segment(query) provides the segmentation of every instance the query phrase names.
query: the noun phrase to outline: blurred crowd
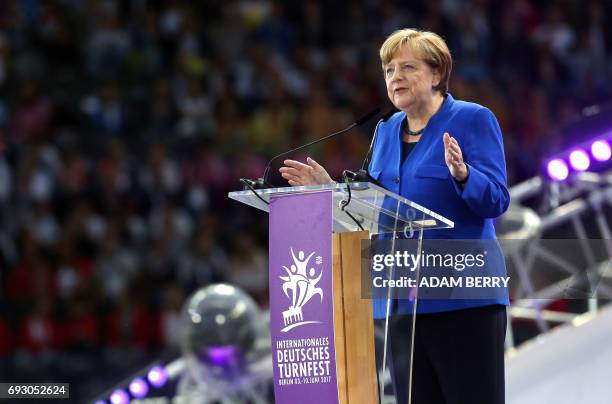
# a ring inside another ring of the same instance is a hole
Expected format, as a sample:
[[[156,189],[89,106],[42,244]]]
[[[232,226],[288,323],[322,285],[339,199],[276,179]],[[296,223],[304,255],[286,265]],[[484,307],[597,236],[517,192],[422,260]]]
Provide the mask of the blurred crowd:
[[[533,0],[313,1],[286,2],[267,0],[220,1],[88,0],[4,0],[0,2],[0,354],[17,372],[38,367],[57,352],[108,352],[115,362],[126,362],[126,352],[157,352],[165,347],[176,349],[180,307],[185,297],[199,286],[222,281],[240,285],[264,306],[267,299],[267,216],[227,200],[227,192],[240,188],[238,177],[260,177],[268,157],[339,129],[374,106],[388,106],[378,53],[379,44],[395,29],[413,27],[435,31],[447,40],[455,61],[450,90],[455,98],[479,102],[494,111],[503,129],[511,184],[538,174],[541,159],[563,142],[561,128],[579,117],[582,107],[607,101],[611,96],[612,60],[608,2],[571,0],[550,2]],[[360,167],[372,133],[369,127],[337,141],[328,142],[308,151],[337,177],[342,170]]]

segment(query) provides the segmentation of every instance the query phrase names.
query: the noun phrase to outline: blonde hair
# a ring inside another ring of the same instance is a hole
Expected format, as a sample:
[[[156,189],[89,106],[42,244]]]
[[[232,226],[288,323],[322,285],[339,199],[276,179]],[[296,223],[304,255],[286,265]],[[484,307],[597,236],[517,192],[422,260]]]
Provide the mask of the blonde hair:
[[[443,39],[438,35],[432,32],[413,29],[402,29],[394,32],[385,40],[380,49],[380,57],[383,68],[390,62],[401,47],[408,45],[415,55],[426,63],[431,68],[437,71],[440,76],[440,80],[435,89],[439,91],[445,96],[448,92],[448,86],[450,75],[452,68],[452,58],[447,45]]]

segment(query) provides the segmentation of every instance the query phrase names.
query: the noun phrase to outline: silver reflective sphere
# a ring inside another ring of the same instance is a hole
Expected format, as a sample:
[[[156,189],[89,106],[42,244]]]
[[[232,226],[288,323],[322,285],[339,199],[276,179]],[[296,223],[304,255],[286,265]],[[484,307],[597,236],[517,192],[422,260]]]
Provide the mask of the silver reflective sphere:
[[[262,319],[260,311],[250,296],[235,286],[224,284],[215,284],[197,290],[187,301],[182,311],[181,326],[181,347],[184,355],[193,355],[201,362],[222,366],[231,365],[243,361],[251,354],[254,349],[256,339],[261,335],[262,327]]]

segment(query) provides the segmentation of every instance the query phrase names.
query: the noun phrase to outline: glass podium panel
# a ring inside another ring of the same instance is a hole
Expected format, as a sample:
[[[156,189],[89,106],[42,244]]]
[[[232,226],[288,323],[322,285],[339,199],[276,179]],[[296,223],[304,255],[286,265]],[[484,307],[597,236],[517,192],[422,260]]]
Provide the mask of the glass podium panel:
[[[346,184],[340,183],[310,186],[272,188],[256,190],[257,196],[252,190],[238,191],[229,193],[229,198],[264,211],[269,212],[269,206],[264,201],[269,202],[271,197],[326,191],[333,191],[333,232],[341,232],[363,230],[369,231],[371,235],[402,232],[412,235],[414,231],[421,230],[449,228],[454,226],[453,222],[418,204],[371,183],[363,182],[357,182]]]
[[[384,289],[379,288],[372,295],[374,313],[375,347],[375,355],[378,389],[377,404],[412,404],[411,388],[413,381],[412,365],[415,352],[414,340],[417,323],[416,311],[419,298],[417,287],[399,289],[388,287]],[[422,251],[423,233],[423,227],[419,227],[414,231],[395,235],[381,234],[371,236],[370,254],[381,254],[394,256],[398,252],[411,254],[419,257]],[[377,274],[388,280],[398,280],[403,272],[401,268],[391,266],[387,272]],[[398,242],[400,238],[404,240],[410,239],[416,242],[402,245]],[[418,280],[420,271],[420,263],[415,268],[414,278]],[[417,218],[422,220],[425,213],[421,212]]]

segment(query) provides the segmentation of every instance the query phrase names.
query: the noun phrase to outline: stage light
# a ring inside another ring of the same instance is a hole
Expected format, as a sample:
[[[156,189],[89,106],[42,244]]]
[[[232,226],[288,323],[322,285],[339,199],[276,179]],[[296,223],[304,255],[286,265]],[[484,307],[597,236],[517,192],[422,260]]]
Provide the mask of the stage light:
[[[567,165],[563,160],[559,159],[554,159],[549,161],[547,165],[547,171],[550,178],[557,181],[561,181],[565,180],[568,176],[569,172]]]
[[[576,149],[571,152],[569,156],[570,163],[573,169],[577,171],[584,171],[588,169],[590,165],[590,160],[588,154],[584,150],[580,149]]]
[[[609,160],[612,155],[612,151],[609,144],[604,140],[598,140],[593,142],[591,146],[591,153],[596,160],[602,162]]]
[[[240,362],[240,350],[238,347],[231,345],[233,346],[215,346],[207,348],[207,355],[210,362],[215,365],[222,366],[226,366]]]
[[[123,390],[118,389],[120,390],[116,390],[111,394],[110,398],[110,402],[113,404],[128,404],[130,400],[129,399],[129,395]]]
[[[107,402],[103,400],[99,400],[94,403],[95,404],[107,404]]]
[[[160,387],[164,386],[168,379],[168,375],[166,371],[163,367],[159,366],[155,366],[148,371],[147,377],[148,381],[156,388],[160,388]]]
[[[147,383],[142,378],[138,377],[131,382],[129,386],[129,390],[133,397],[138,398],[144,398],[147,394],[149,389]]]

